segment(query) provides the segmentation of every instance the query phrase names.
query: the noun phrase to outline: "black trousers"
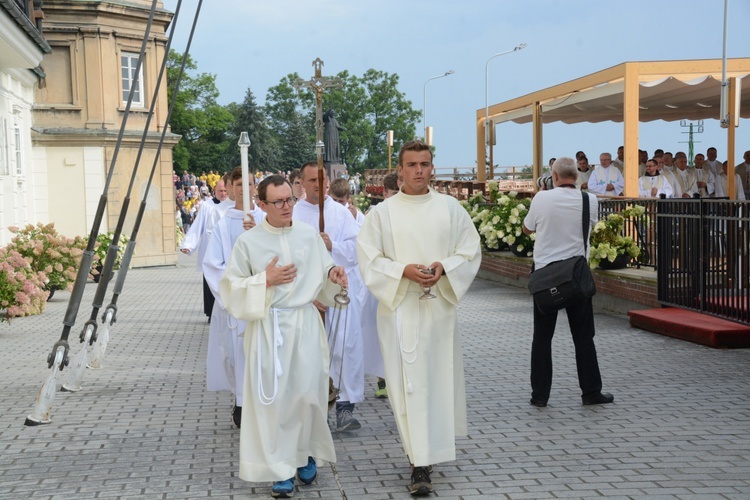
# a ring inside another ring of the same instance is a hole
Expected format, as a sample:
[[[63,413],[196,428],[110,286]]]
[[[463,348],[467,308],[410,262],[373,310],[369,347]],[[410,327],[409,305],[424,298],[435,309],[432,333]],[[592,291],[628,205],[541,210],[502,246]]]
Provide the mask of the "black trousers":
[[[602,385],[594,340],[595,331],[592,302],[590,298],[566,309],[575,349],[576,363],[579,383],[583,396],[593,395],[601,392]],[[547,402],[549,397],[553,374],[552,351],[551,347],[558,313],[544,314],[534,304],[534,329],[531,358],[531,376],[532,398]]]
[[[203,309],[206,316],[210,318],[212,313],[213,306],[215,301],[215,297],[213,295],[207,282],[203,276]]]

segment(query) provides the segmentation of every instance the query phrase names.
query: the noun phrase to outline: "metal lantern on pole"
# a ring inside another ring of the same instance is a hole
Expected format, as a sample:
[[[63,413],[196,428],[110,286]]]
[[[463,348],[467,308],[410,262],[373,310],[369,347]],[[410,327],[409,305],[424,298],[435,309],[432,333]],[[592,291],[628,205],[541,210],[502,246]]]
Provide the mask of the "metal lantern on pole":
[[[433,80],[446,77],[451,75],[455,73],[452,69],[447,71],[443,74],[435,76],[429,78],[424,82],[423,89],[423,121],[424,139],[427,144],[431,145],[431,136],[428,141],[428,129],[426,115],[427,105],[426,88],[428,82]]]
[[[249,212],[250,208],[249,189],[249,177],[248,154],[248,149],[251,144],[248,133],[247,131],[241,132],[238,144],[241,150],[242,185],[243,185],[242,195],[243,209],[245,216],[244,215],[245,220],[249,220],[250,216]]]

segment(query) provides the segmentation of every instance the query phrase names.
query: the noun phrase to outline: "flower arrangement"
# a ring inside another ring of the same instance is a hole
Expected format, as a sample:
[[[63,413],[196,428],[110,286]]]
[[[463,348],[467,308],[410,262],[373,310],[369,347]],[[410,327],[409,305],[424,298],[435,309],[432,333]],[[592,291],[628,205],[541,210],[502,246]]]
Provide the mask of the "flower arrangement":
[[[517,192],[512,191],[507,194],[499,193],[497,181],[489,181],[488,186],[489,198],[491,203],[487,203],[483,195],[478,193],[461,203],[468,212],[477,229],[483,243],[487,249],[496,250],[508,247],[518,256],[531,256],[533,251],[534,235],[526,235],[523,231],[523,220],[528,212],[531,200],[524,198],[517,198]]]
[[[44,273],[32,269],[31,262],[17,251],[5,246],[5,248],[0,249],[0,310],[4,311],[0,316],[0,322],[5,321],[10,322],[11,318],[16,317],[39,314],[45,310],[48,293],[45,289],[48,281]]]
[[[381,185],[367,185],[365,188],[365,192],[370,195],[383,196],[385,188]]]
[[[352,196],[351,199],[353,204],[358,208],[360,212],[365,213],[371,204],[372,200],[370,194],[361,193]]]
[[[602,260],[606,260],[611,263],[619,256],[627,255],[631,258],[637,258],[640,253],[640,248],[633,238],[623,235],[626,218],[641,218],[646,210],[643,206],[631,206],[620,212],[610,214],[603,220],[598,221],[591,233],[589,263],[592,268],[598,267]]]
[[[105,233],[100,233],[97,237],[97,243],[94,252],[94,257],[92,267],[100,270],[104,265],[104,261],[108,252],[114,236],[114,231],[109,231]],[[118,241],[118,249],[113,267],[113,270],[117,270],[120,268],[125,251],[129,238],[121,233]]]
[[[507,244],[516,255],[531,257],[532,256],[535,234],[529,235],[523,232],[523,221],[527,214],[531,203],[530,198],[518,198],[516,191],[511,191],[507,194],[502,194],[497,201],[497,211],[492,220],[494,226],[497,233],[497,237]]]
[[[36,226],[29,224],[23,229],[9,228],[16,235],[6,248],[17,252],[28,260],[33,271],[45,273],[47,280],[46,289],[72,289],[86,244],[82,237],[68,238],[59,234],[52,223],[45,225],[39,222]]]

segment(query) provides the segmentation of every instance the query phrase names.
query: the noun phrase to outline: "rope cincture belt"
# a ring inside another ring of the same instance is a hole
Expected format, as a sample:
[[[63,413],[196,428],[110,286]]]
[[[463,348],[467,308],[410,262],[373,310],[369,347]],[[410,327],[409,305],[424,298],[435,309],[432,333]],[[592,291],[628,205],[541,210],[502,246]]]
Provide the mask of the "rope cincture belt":
[[[279,324],[278,312],[290,312],[299,310],[303,308],[271,308],[273,315],[273,362],[272,366],[273,372],[273,392],[270,396],[266,394],[263,384],[262,369],[262,360],[261,337],[260,331],[257,337],[257,362],[258,394],[260,402],[265,405],[270,405],[275,401],[278,391],[278,379],[284,372],[278,357],[278,348],[283,346],[283,336]],[[311,303],[308,307],[313,305]]]

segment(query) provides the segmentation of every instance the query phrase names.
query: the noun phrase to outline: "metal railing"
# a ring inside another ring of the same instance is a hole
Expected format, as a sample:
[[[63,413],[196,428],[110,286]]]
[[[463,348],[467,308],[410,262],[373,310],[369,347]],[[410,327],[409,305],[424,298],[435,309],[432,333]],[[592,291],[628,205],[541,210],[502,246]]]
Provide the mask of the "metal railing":
[[[686,200],[662,200],[657,203],[657,236],[659,249],[657,275],[657,297],[660,303],[701,312],[744,324],[750,324],[748,261],[750,242],[750,202],[710,199],[690,199]]]

